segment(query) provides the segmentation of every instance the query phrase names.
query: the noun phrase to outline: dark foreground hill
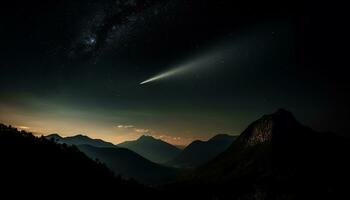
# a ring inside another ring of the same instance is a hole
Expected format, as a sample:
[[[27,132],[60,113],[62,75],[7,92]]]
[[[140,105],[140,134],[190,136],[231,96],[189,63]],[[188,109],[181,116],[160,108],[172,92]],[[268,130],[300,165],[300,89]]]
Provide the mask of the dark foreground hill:
[[[284,110],[280,110],[270,115],[266,115],[251,124],[228,149],[210,162],[187,175],[184,181],[168,186],[168,189],[173,191],[173,196],[179,193],[175,191],[187,191],[188,198],[214,199],[342,199],[347,194],[350,177],[350,145],[349,141],[330,133],[318,133],[309,128],[302,125],[296,120],[290,112]]]
[[[0,124],[0,156],[1,160],[0,169],[0,186],[1,196],[10,195],[11,199],[19,196],[32,197],[44,197],[48,199],[52,197],[62,197],[66,198],[71,197],[88,197],[97,196],[101,198],[106,197],[110,195],[117,196],[121,199],[137,199],[140,197],[147,197],[151,191],[147,188],[133,182],[114,177],[113,173],[104,166],[90,159],[84,154],[74,147],[56,143],[48,140],[43,137],[39,138],[35,137],[29,133],[22,131]]]
[[[197,140],[188,145],[179,155],[166,164],[176,167],[183,168],[192,168],[197,167],[205,163],[214,158],[221,153],[227,149],[232,143],[236,137],[224,134],[218,134],[207,141],[203,141]]]

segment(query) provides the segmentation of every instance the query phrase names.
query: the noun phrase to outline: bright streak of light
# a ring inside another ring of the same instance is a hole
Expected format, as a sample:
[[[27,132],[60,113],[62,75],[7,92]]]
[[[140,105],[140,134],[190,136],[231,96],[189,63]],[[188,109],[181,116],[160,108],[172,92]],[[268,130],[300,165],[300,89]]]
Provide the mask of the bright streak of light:
[[[160,74],[152,77],[140,83],[140,85],[141,85],[158,80],[170,77],[176,75],[182,74],[189,71],[192,71],[199,68],[203,68],[207,66],[210,66],[214,64],[217,64],[222,55],[220,54],[213,54],[208,56],[204,56],[186,64],[170,70]]]
[[[184,66],[170,70],[161,74],[155,76],[140,83],[141,85],[144,84],[154,81],[161,79],[163,79],[174,75],[177,74],[184,72],[188,70],[188,66],[184,65],[186,66]]]

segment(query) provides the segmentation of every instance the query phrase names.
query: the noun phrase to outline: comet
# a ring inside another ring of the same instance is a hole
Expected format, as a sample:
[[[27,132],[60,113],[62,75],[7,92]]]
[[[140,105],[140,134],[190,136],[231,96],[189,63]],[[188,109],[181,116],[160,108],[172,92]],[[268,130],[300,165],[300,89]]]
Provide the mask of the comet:
[[[144,81],[140,83],[141,85],[158,80],[162,79],[175,75],[183,73],[187,71],[188,69],[189,71],[189,67],[185,65],[186,66],[180,66],[182,67],[172,69],[168,71],[157,75]]]
[[[214,64],[219,63],[220,59],[222,55],[220,53],[217,53],[213,54],[200,57],[196,59],[174,68],[154,76],[140,83],[140,85],[144,85],[145,84],[163,79],[169,78],[169,77],[181,75],[199,70],[209,66],[214,66]]]

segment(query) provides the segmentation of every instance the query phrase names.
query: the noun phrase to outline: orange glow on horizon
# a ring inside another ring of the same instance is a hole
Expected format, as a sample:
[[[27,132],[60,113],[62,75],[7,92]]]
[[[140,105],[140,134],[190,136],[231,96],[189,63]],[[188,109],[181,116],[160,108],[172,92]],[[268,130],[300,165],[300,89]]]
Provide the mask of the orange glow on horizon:
[[[40,127],[31,127],[19,125],[7,124],[12,126],[18,129],[33,133],[33,135],[37,136],[48,135],[56,133],[63,137],[76,136],[74,135],[82,134],[94,139],[101,139],[105,141],[110,142],[114,144],[118,144],[126,141],[130,141],[135,140],[144,135],[149,135],[153,137],[174,145],[185,146],[189,144],[196,139],[205,140],[208,138],[197,138],[195,139],[191,137],[185,137],[173,136],[161,134],[153,133],[145,128],[143,132],[138,129],[132,130],[126,134],[117,134],[116,131],[113,135],[109,134],[109,131],[105,130],[104,131],[96,129],[98,134],[92,131],[84,130],[86,131],[72,131],[75,129],[71,129],[71,131],[67,131],[67,129],[44,128]],[[101,131],[107,133],[105,134],[101,134]]]

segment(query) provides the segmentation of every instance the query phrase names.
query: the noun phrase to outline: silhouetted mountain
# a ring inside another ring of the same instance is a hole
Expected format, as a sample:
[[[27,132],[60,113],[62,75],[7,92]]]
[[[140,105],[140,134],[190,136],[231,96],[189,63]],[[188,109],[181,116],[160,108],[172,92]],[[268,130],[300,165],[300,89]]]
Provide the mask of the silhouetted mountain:
[[[212,159],[227,149],[232,143],[236,137],[224,134],[219,134],[207,141],[201,141],[197,140],[193,142],[184,149],[179,155],[166,164],[176,167],[185,168],[191,168],[196,167],[205,163]]]
[[[350,179],[349,149],[350,145],[349,141],[334,134],[328,133],[319,133],[299,123],[289,111],[279,110],[272,114],[264,116],[250,125],[233,143],[227,150],[211,161],[199,168],[193,173],[187,174],[185,180],[171,186],[170,190],[186,192],[191,196],[204,199],[341,199],[342,195],[346,195],[348,190],[346,184]]]
[[[101,148],[95,147],[88,145],[79,145],[78,148],[87,155],[93,159],[97,159],[102,162],[106,164],[107,167],[117,174],[121,174],[124,178],[132,178],[142,183],[147,184],[159,184],[174,180],[176,174],[176,170],[172,168],[167,167],[154,163],[131,151],[127,149],[123,148]]]
[[[116,147],[115,145],[109,142],[104,141],[100,139],[93,139],[87,136],[83,135],[79,135],[67,137],[61,137],[60,135],[56,134],[52,134],[47,136],[46,137],[46,138],[51,140],[51,139],[59,143],[64,143],[70,145],[89,145],[97,147]]]
[[[98,194],[100,198],[105,195],[117,195],[123,199],[157,198],[178,199],[269,199],[343,199],[348,193],[348,182],[350,178],[350,144],[349,140],[330,133],[319,133],[299,123],[289,111],[279,110],[272,114],[266,115],[249,125],[243,133],[222,153],[212,160],[198,168],[184,174],[182,179],[164,186],[155,191],[132,182],[117,178],[103,165],[90,159],[74,146],[68,146],[64,144],[58,144],[43,137],[37,138],[23,131],[20,132],[10,127],[0,125],[0,155],[1,159],[0,172],[2,187],[2,192],[14,188],[27,195],[41,194],[36,191],[47,191],[64,186],[65,190],[64,194],[71,192],[82,197]],[[126,149],[113,147],[109,148],[96,147],[88,145],[81,145],[78,147],[89,156],[98,158],[114,170],[126,173],[137,172],[144,182],[155,183],[171,180],[175,172],[151,162],[136,154]],[[218,136],[210,140],[220,140],[225,136]],[[154,140],[153,138],[142,138]]]
[[[45,136],[48,140],[53,140],[57,142],[58,142],[63,139],[63,137],[56,133],[52,134]]]
[[[74,145],[78,147],[78,149],[85,153],[86,155],[94,160],[97,160],[105,164],[111,170],[117,175],[121,175],[122,177],[130,179],[130,178],[134,179],[139,182],[146,184],[158,184],[173,180],[176,174],[176,170],[172,168],[159,165],[150,161],[128,149],[118,147],[110,143],[97,139],[92,139],[86,136],[80,135],[69,137],[62,137],[57,134],[52,134],[45,137],[60,143],[64,143],[70,145]]]
[[[10,195],[9,198],[13,198],[25,196],[27,198],[46,198],[58,197],[63,198],[74,197],[85,198],[95,196],[103,199],[115,195],[122,199],[137,199],[150,197],[155,198],[158,193],[154,193],[149,189],[134,182],[127,181],[114,177],[113,173],[103,165],[92,160],[74,146],[69,146],[48,140],[44,137],[35,137],[30,133],[0,124],[0,156],[1,160],[0,169],[1,196]]]
[[[147,136],[143,135],[138,139],[134,141],[129,141],[118,144],[117,146],[122,147],[129,149],[150,160],[157,163],[164,163],[172,159],[178,155],[181,151],[181,150],[174,146],[159,139],[156,139],[151,136]]]

